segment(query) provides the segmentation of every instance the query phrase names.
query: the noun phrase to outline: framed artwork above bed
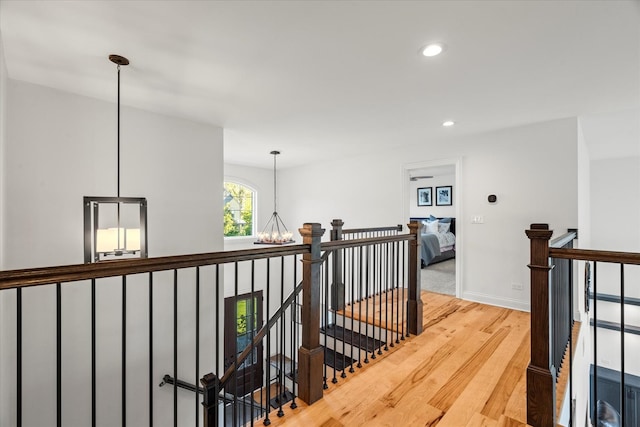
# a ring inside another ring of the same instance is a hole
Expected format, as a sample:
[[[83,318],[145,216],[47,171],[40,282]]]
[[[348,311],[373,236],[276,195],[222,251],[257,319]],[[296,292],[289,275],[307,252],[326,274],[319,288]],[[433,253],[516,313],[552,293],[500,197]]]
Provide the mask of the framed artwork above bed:
[[[436,189],[436,206],[452,206],[452,186],[437,186]]]
[[[424,187],[422,188],[418,188],[417,191],[417,205],[420,206],[432,206],[432,187]]]

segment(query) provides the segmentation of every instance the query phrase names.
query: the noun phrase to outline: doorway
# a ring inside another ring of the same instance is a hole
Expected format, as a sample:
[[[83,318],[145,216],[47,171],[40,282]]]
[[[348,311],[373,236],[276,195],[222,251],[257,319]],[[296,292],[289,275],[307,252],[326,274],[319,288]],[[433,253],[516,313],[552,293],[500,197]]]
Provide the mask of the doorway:
[[[244,351],[250,344],[263,323],[262,304],[262,290],[253,293],[249,293],[225,298],[225,304],[224,315],[225,319],[224,340],[224,364],[225,370],[234,364],[238,355]],[[227,391],[239,396],[243,396],[262,386],[263,366],[263,346],[261,344],[254,347],[252,354],[238,367],[236,372],[229,382],[231,386]]]
[[[464,223],[461,216],[462,210],[462,199],[461,159],[455,158],[404,164],[403,169],[403,208],[404,222],[411,220],[423,221],[423,234],[421,243],[424,247],[421,256],[423,267],[421,271],[421,289],[461,297],[463,243]]]

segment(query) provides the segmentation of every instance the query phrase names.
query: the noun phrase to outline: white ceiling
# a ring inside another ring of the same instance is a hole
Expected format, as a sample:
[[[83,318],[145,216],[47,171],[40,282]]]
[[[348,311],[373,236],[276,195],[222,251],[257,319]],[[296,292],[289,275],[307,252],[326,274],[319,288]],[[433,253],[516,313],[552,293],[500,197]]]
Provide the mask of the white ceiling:
[[[9,77],[115,102],[116,67],[106,59],[111,52],[127,56],[132,63],[122,71],[122,104],[222,126],[225,130],[225,160],[234,163],[270,167],[272,149],[283,151],[277,162],[283,168],[334,155],[349,156],[365,151],[390,149],[401,145],[427,143],[446,138],[557,118],[615,112],[640,108],[640,5],[639,1],[128,1],[0,1],[0,25]],[[447,50],[436,58],[419,57],[418,48],[431,41],[446,42]],[[447,118],[458,122],[454,128],[444,128],[439,124]]]

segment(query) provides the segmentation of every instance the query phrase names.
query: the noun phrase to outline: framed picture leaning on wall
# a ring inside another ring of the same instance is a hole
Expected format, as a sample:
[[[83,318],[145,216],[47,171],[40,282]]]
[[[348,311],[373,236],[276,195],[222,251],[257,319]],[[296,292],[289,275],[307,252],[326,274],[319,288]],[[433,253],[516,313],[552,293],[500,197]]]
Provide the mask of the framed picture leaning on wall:
[[[420,206],[432,206],[432,187],[424,187],[422,188],[418,188],[417,191],[417,205]]]
[[[452,186],[440,186],[436,188],[436,206],[452,206]]]

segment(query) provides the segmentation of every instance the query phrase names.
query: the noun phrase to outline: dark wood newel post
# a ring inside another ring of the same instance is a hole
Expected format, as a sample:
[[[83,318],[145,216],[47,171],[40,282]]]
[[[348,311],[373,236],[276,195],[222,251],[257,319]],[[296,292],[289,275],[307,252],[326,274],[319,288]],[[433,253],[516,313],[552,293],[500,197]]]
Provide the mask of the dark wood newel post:
[[[420,285],[421,281],[421,242],[420,235],[422,223],[417,221],[412,221],[408,226],[411,234],[416,238],[409,241],[408,274],[407,324],[409,334],[418,335],[422,333],[423,327],[423,303],[421,299]]]
[[[333,271],[331,289],[331,308],[334,310],[343,310],[345,306],[344,297],[344,281],[342,276],[343,250],[337,250],[332,253],[333,261]],[[330,237],[331,241],[339,241],[343,239],[343,235],[342,230],[344,223],[341,219],[335,219],[331,222],[332,228]]]
[[[311,246],[311,253],[304,254],[302,259],[303,267],[303,292],[301,313],[302,321],[302,333],[301,346],[299,350],[299,398],[310,405],[323,397],[323,375],[324,353],[320,343],[320,301],[321,246],[321,239],[325,230],[317,223],[306,223],[299,231],[303,238],[303,243]]]
[[[556,418],[556,394],[555,373],[550,370],[550,311],[549,272],[551,268],[549,264],[549,241],[553,233],[547,224],[531,224],[530,229],[525,232],[530,241],[530,262],[528,266],[530,270],[531,290],[530,301],[531,309],[530,313],[531,331],[531,360],[527,370],[527,423],[532,426],[539,427],[554,426]]]
[[[209,373],[199,380],[204,389],[204,394],[202,403],[204,412],[203,415],[203,427],[217,427],[219,424],[219,419],[218,408],[219,404],[218,400],[219,390],[219,380],[213,373]]]

